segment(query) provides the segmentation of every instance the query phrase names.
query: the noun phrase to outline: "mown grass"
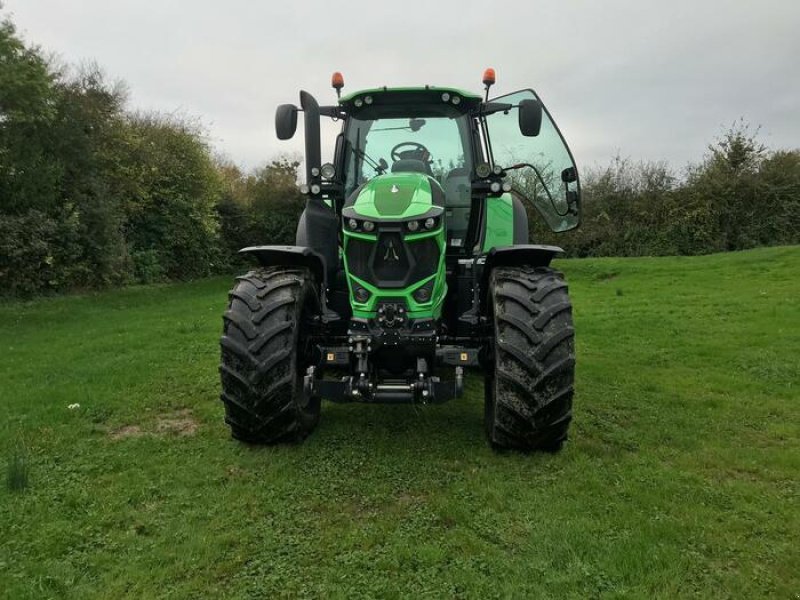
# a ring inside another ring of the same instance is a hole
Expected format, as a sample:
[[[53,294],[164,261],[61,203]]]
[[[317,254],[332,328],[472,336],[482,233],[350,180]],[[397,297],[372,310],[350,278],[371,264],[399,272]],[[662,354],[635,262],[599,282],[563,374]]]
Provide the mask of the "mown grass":
[[[800,248],[780,248],[695,258],[561,260],[574,299],[578,349],[576,416],[570,442],[560,455],[494,454],[483,441],[480,376],[471,375],[468,398],[437,407],[324,405],[321,427],[299,447],[250,448],[230,440],[218,401],[217,344],[228,279],[0,305],[0,450],[5,460],[24,446],[29,478],[26,489],[0,491],[0,594],[8,598],[337,596],[350,597],[797,597],[800,587]]]

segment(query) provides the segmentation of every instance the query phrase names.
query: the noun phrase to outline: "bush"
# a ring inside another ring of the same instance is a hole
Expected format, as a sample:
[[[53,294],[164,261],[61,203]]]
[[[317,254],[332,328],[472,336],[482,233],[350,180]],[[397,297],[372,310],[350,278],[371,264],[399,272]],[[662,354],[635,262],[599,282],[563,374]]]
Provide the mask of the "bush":
[[[131,258],[133,265],[135,280],[139,283],[154,283],[164,281],[166,278],[165,270],[159,261],[159,251],[151,249],[149,250],[136,250],[131,253]]]
[[[58,291],[69,287],[76,270],[80,270],[80,264],[76,261],[81,254],[78,215],[68,208],[57,216],[49,216],[35,209],[18,216],[0,214],[0,289],[4,295],[28,296],[44,291]]]
[[[57,69],[17,36],[14,26],[7,19],[0,26],[0,295],[16,295],[198,277],[245,266],[237,250],[249,245],[292,244],[305,200],[296,187],[299,162],[282,157],[246,174],[229,162],[213,158],[202,128],[186,118],[128,112],[124,86],[110,83],[94,64],[75,70]],[[583,171],[583,222],[580,229],[559,236],[548,231],[534,208],[528,207],[533,241],[562,245],[571,256],[696,254],[766,245],[800,243],[800,150],[769,152],[744,123],[736,123],[712,145],[701,163],[679,176],[662,162],[636,162],[618,157],[607,166]]]
[[[219,198],[220,180],[207,145],[198,129],[180,120],[149,115],[129,118],[130,133],[124,161],[131,166],[126,183],[128,190],[125,200],[126,222],[126,237],[133,256],[146,251],[153,253],[165,276],[172,279],[179,279],[205,276],[213,272],[220,258],[216,204]]]
[[[617,157],[605,168],[583,171],[583,220],[579,230],[556,236],[544,230],[537,215],[530,214],[533,239],[562,246],[573,256],[689,255],[750,248],[756,246],[800,243],[800,150],[771,152],[758,142],[755,134],[744,123],[736,123],[712,146],[702,163],[692,166],[681,179],[663,163],[637,163]]]

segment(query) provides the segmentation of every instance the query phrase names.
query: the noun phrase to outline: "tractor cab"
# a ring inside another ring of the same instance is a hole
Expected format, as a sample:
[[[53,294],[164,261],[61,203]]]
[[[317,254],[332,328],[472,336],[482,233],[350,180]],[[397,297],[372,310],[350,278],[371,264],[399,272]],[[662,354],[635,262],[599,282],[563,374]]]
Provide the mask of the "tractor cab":
[[[300,188],[307,197],[293,246],[255,246],[241,251],[257,258],[263,270],[253,272],[233,291],[223,344],[223,385],[228,380],[231,398],[223,397],[236,435],[242,408],[251,400],[261,402],[260,388],[249,391],[246,401],[238,399],[241,382],[273,376],[254,372],[238,378],[232,373],[243,365],[272,365],[273,358],[241,354],[251,347],[296,352],[288,369],[303,381],[263,402],[290,402],[293,409],[274,417],[275,404],[263,404],[264,427],[277,435],[289,432],[269,419],[286,419],[293,431],[309,432],[321,397],[337,401],[393,402],[440,402],[462,395],[464,370],[479,367],[486,373],[487,421],[492,442],[500,446],[528,448],[559,444],[565,437],[571,403],[573,354],[570,306],[561,274],[548,267],[561,248],[530,243],[528,216],[537,214],[555,233],[574,229],[580,220],[580,184],[575,163],[564,139],[537,94],[528,89],[492,99],[487,95],[496,78],[492,68],[484,73],[484,96],[449,87],[375,88],[340,96],[344,78],[337,72],[331,80],[339,101],[322,107],[310,93],[300,91],[300,107],[286,103],[276,110],[276,133],[280,140],[294,136],[300,112],[304,121],[306,182]],[[320,120],[325,117],[341,123],[332,163],[321,164]],[[275,346],[254,341],[262,331],[287,338]],[[513,424],[506,412],[528,406]],[[285,366],[273,375],[286,378]]]
[[[379,177],[388,182],[397,173],[413,173],[419,179],[427,179],[437,202],[444,208],[447,248],[462,250],[465,246],[471,203],[471,176],[476,162],[470,113],[480,106],[481,98],[454,88],[371,89],[342,98],[341,104],[350,115],[343,133],[342,156],[338,157],[343,176],[345,197],[369,181]]]
[[[409,297],[409,311],[440,316],[449,282],[462,270],[458,263],[496,250],[529,244],[528,206],[533,207],[554,231],[566,231],[579,225],[580,187],[572,155],[537,94],[528,89],[490,100],[456,88],[426,86],[414,88],[374,88],[340,97],[336,105],[320,107],[312,96],[301,91],[301,109],[289,104],[280,106],[275,119],[278,136],[284,140],[294,134],[299,109],[304,113],[306,143],[307,207],[298,226],[297,246],[308,247],[323,258],[329,281],[345,283],[330,293],[331,308],[344,318],[373,314],[382,295],[403,293]],[[341,121],[343,127],[337,139],[333,162],[320,166],[319,119],[325,117]],[[427,302],[415,302],[416,290]],[[394,268],[386,269],[385,255]],[[492,81],[485,78],[487,94]]]
[[[580,215],[580,185],[574,160],[560,132],[534,91],[528,89],[485,101],[480,96],[454,88],[426,86],[421,88],[377,88],[353,93],[341,98],[337,106],[317,107],[321,115],[343,121],[342,131],[337,139],[334,162],[317,167],[307,164],[307,184],[303,189],[326,200],[336,214],[353,201],[352,194],[371,180],[389,181],[397,173],[416,173],[435,182],[435,194],[441,192],[446,215],[447,247],[450,254],[472,255],[500,245],[528,243],[525,205],[533,206],[554,232],[568,231],[578,226]],[[515,237],[511,231],[505,236],[494,224],[485,222],[487,212],[502,205],[511,208],[518,218]],[[294,132],[296,125],[296,106],[284,105],[278,109],[277,124],[280,138],[281,130]],[[318,125],[312,124],[309,131],[313,138],[318,133]],[[487,198],[505,197],[501,203],[486,202]],[[320,154],[317,149],[311,152],[311,159]],[[315,119],[312,105],[310,118]]]

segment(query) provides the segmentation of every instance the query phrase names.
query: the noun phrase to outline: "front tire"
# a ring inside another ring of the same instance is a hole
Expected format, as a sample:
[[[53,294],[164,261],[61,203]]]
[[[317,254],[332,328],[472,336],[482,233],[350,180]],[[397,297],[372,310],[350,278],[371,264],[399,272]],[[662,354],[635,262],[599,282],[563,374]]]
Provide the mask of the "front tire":
[[[225,419],[234,438],[250,443],[270,444],[301,441],[317,426],[320,413],[320,398],[307,396],[304,390],[303,377],[310,361],[311,349],[307,339],[310,319],[319,312],[316,287],[306,269],[271,268],[254,270],[239,279],[229,295],[229,306],[224,315],[220,370],[222,386],[221,400],[225,406]]]
[[[489,353],[493,360],[485,378],[485,426],[487,436],[492,447],[526,451],[535,450],[558,451],[566,439],[572,415],[572,408],[575,360],[573,323],[567,286],[562,274],[548,267],[498,267],[491,273],[490,288],[494,336],[493,350]]]

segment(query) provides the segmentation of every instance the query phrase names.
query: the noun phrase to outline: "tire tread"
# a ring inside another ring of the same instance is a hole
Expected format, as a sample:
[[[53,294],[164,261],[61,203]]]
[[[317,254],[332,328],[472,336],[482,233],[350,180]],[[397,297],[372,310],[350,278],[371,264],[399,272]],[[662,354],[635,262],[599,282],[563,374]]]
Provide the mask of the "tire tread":
[[[561,273],[548,267],[497,267],[490,276],[495,330],[494,364],[490,366],[486,384],[486,432],[493,447],[527,451],[534,450],[558,451],[566,439],[572,416],[575,358],[572,313],[567,284]]]
[[[238,278],[229,295],[229,305],[223,317],[223,333],[220,341],[221,355],[220,374],[222,386],[221,400],[225,407],[225,419],[234,438],[251,443],[269,444],[302,440],[314,429],[319,417],[319,400],[314,398],[304,407],[298,401],[303,390],[298,385],[297,335],[299,320],[309,296],[315,297],[309,273],[305,269],[271,268],[254,270]]]

